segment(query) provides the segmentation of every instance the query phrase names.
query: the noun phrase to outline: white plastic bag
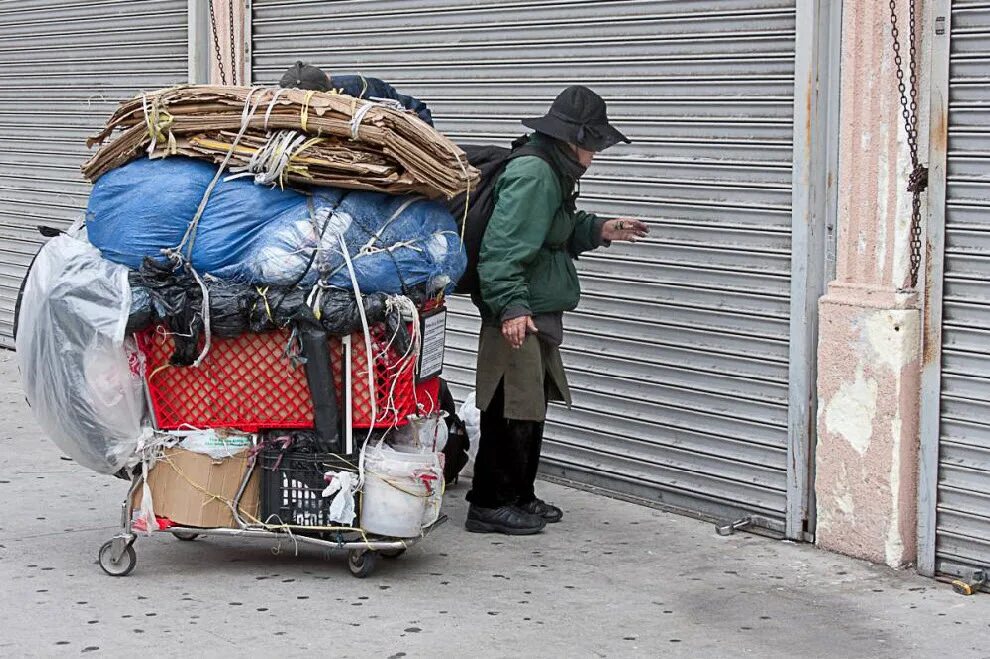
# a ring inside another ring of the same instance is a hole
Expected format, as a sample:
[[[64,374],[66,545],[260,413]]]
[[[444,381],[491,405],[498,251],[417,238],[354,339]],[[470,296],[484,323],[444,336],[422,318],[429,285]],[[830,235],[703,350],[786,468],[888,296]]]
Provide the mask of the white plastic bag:
[[[232,457],[254,445],[254,435],[226,430],[205,429],[187,431],[181,430],[170,433],[183,438],[180,444],[181,448],[210,456],[214,461]]]
[[[348,471],[339,471],[337,472],[329,472],[324,476],[329,479],[329,483],[322,493],[323,498],[334,496],[327,511],[328,516],[331,521],[351,526],[356,515],[354,495],[358,484],[358,477],[356,473]]]
[[[447,412],[440,411],[424,416],[409,415],[408,419],[409,423],[397,429],[389,442],[395,446],[405,446],[417,449],[422,449],[438,453],[442,451],[446,445],[449,435],[449,430],[446,423]]]
[[[144,432],[145,399],[142,380],[143,360],[133,341],[124,337],[131,301],[126,268],[103,259],[95,246],[68,235],[59,235],[42,247],[29,273],[23,293],[15,342],[17,360],[26,397],[41,428],[62,450],[81,465],[102,473],[115,473],[133,458]]]
[[[468,461],[460,473],[466,477],[472,477],[474,464],[478,452],[480,441],[480,411],[476,406],[476,395],[473,391],[465,400],[458,412],[458,417],[464,422],[469,441],[468,454]]]

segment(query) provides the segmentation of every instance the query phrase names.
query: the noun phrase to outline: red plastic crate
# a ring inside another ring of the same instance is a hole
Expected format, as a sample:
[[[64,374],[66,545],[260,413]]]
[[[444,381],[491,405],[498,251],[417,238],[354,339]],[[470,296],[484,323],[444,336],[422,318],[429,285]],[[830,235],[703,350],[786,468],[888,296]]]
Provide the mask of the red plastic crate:
[[[138,344],[146,359],[146,378],[152,407],[159,428],[165,430],[178,429],[187,425],[199,428],[233,428],[252,433],[267,428],[313,428],[313,407],[303,367],[294,367],[284,352],[291,334],[286,329],[257,335],[248,333],[232,339],[213,337],[209,355],[199,367],[175,367],[168,364],[175,345],[164,327],[146,330],[138,335]],[[400,360],[394,349],[387,349],[383,326],[372,329],[374,381],[377,412],[374,427],[384,428],[407,423],[407,416],[420,410],[428,412],[436,408],[439,391],[439,377],[416,384],[414,359]],[[356,333],[352,338],[352,426],[365,429],[371,426],[371,396],[368,386],[368,362],[363,333]],[[334,337],[331,341],[331,360],[338,397],[342,401],[341,339]]]

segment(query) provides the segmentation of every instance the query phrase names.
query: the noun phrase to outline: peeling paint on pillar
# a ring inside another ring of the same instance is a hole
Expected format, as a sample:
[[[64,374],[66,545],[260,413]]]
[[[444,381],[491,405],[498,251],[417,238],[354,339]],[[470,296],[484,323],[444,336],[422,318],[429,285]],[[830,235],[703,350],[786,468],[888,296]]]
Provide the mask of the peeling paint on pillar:
[[[817,450],[816,490],[818,506],[817,542],[824,548],[899,567],[912,559],[914,552],[917,410],[920,314],[917,309],[878,308],[867,291],[835,286],[821,303],[822,330],[819,354],[819,440]]]
[[[876,416],[877,396],[877,385],[875,380],[866,380],[863,376],[863,371],[858,370],[855,381],[844,383],[825,406],[825,424],[829,432],[843,438],[861,455],[865,454],[871,441],[873,420]]]

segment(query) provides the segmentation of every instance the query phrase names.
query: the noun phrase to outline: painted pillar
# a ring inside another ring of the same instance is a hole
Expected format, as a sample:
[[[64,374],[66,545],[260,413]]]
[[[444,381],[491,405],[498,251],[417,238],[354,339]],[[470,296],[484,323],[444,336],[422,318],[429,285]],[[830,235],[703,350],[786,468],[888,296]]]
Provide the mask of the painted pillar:
[[[819,304],[820,320],[818,395],[818,442],[816,451],[817,543],[825,549],[893,566],[903,566],[915,557],[919,394],[920,314],[917,294],[908,289],[910,254],[910,196],[905,190],[910,164],[897,87],[891,43],[888,3],[871,0],[846,0],[843,8],[838,206],[837,273]],[[907,38],[907,1],[898,0],[902,40]]]
[[[246,65],[246,41],[245,30],[246,0],[208,0],[212,5],[215,18],[217,37],[220,47],[220,56],[227,84],[232,84],[235,76],[238,86],[250,86],[249,71]],[[217,59],[217,53],[214,43],[212,25],[208,25],[204,37],[209,40],[210,84],[221,84],[220,65]],[[233,62],[231,54],[231,21],[233,25]]]

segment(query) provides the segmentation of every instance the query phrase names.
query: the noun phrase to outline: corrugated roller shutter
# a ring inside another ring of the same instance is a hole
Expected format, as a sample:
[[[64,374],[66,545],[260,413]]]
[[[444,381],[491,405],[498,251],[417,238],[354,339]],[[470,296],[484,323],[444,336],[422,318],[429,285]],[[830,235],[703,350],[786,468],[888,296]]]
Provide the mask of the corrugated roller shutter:
[[[956,573],[958,566],[990,568],[990,76],[990,2],[953,2],[949,78],[949,132],[946,187],[941,414],[937,502],[936,567],[941,572]]]
[[[548,472],[695,511],[723,515],[745,510],[781,520],[786,500],[789,291],[795,15],[794,0],[553,1],[533,2],[253,0],[253,76],[258,83],[272,83],[299,58],[339,73],[359,72],[383,78],[430,103],[438,127],[461,143],[506,143],[523,132],[519,119],[543,114],[556,94],[570,84],[586,84],[605,96],[616,124],[635,141],[601,154],[582,182],[582,207],[602,214],[643,217],[653,229],[649,239],[634,245],[623,244],[583,257],[579,263],[584,293],[579,311],[568,315],[564,355],[576,401],[572,410],[553,407],[544,453]],[[472,388],[478,319],[468,299],[453,299],[446,374],[461,397]]]
[[[0,2],[0,218],[0,346],[13,347],[12,326],[15,301],[24,273],[42,241],[35,228],[44,224],[64,228],[84,212],[89,186],[80,175],[79,166],[89,154],[84,141],[102,125],[119,101],[143,89],[152,90],[188,80],[187,3],[181,0],[9,0]]]

